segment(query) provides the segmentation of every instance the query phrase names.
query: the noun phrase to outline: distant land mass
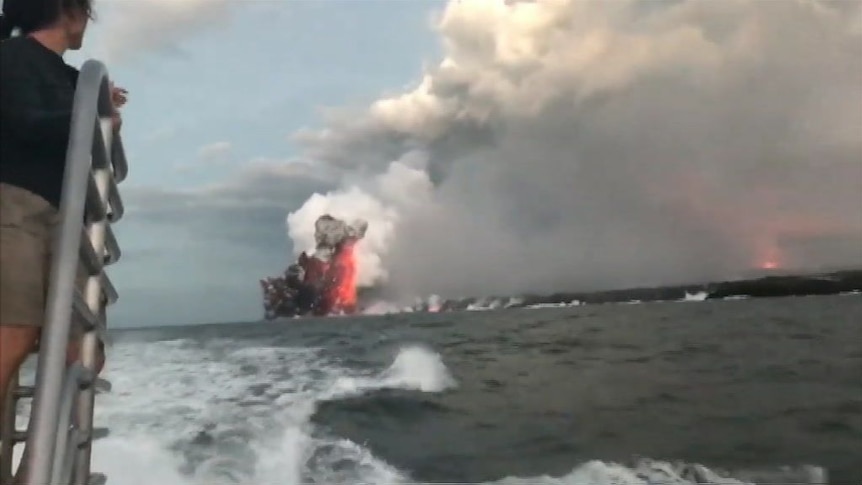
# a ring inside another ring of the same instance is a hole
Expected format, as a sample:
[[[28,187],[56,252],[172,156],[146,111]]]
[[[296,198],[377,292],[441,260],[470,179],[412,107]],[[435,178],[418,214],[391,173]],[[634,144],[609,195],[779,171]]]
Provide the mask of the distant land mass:
[[[862,269],[836,271],[796,275],[782,274],[777,271],[765,271],[763,276],[751,278],[707,283],[652,287],[643,287],[602,291],[572,292],[562,292],[546,295],[524,295],[517,297],[493,297],[452,299],[423,302],[414,307],[413,311],[453,311],[477,309],[516,308],[589,304],[727,299],[742,298],[759,298],[840,294],[845,293],[862,293]]]

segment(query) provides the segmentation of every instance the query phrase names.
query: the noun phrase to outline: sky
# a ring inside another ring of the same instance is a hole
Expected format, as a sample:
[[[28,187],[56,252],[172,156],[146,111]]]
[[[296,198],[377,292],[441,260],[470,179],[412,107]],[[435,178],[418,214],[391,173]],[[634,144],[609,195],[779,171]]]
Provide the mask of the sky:
[[[283,272],[291,252],[284,218],[314,191],[328,188],[332,182],[293,163],[298,157],[289,135],[298,130],[319,124],[325,108],[360,103],[411,83],[427,58],[431,60],[439,49],[431,30],[431,14],[442,2],[365,0],[283,1],[97,0],[97,19],[89,28],[83,50],[67,55],[67,62],[77,66],[92,57],[106,62],[112,80],[129,90],[129,103],[123,108],[123,137],[131,172],[120,188],[128,211],[115,228],[124,254],[121,261],[107,269],[121,296],[110,312],[112,327],[258,320],[262,315],[259,278]]]
[[[382,287],[384,297],[396,300],[435,294],[447,297],[590,289],[732,278],[756,268],[812,269],[862,266],[862,77],[862,3],[825,0],[775,1],[610,0],[319,0],[102,0],[85,49],[68,60],[94,57],[106,61],[114,81],[130,91],[122,130],[132,173],[121,187],[129,211],[116,229],[125,255],[109,272],[121,293],[111,325],[134,326],[258,320],[261,314],[259,278],[280,273],[295,254],[313,244],[313,221],[323,213],[370,222],[359,252],[359,280]]]

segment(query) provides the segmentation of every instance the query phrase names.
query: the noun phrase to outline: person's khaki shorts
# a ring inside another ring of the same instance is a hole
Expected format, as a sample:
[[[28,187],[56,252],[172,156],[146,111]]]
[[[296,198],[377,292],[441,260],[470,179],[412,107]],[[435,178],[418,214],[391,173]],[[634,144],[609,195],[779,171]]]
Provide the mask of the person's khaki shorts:
[[[41,327],[44,323],[54,234],[59,220],[57,210],[41,197],[26,190],[0,182],[0,325],[32,326]],[[76,283],[80,291],[87,278],[83,265],[79,264]],[[70,335],[78,335],[82,329],[73,323]]]

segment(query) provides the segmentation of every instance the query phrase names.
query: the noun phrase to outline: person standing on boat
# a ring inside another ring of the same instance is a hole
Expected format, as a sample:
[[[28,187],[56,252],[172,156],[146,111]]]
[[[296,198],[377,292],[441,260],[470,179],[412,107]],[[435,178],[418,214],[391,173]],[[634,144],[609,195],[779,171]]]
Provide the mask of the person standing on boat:
[[[4,404],[10,382],[24,361],[36,348],[44,318],[54,230],[58,222],[58,210],[61,196],[74,95],[78,71],[62,59],[66,51],[80,49],[88,22],[92,14],[92,0],[3,0],[3,10],[0,19],[0,409]],[[113,94],[116,109],[126,102],[125,91],[115,87]],[[77,359],[78,342],[71,342],[67,359],[71,362]],[[122,122],[115,108],[112,124],[118,131]],[[105,357],[101,354],[98,365],[100,371]],[[11,36],[17,29],[19,36]]]

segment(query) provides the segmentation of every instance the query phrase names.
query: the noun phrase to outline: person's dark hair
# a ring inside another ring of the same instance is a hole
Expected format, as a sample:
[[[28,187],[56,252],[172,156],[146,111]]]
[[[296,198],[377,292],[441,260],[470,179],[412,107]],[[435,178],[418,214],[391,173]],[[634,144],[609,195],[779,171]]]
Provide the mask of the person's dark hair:
[[[3,0],[2,7],[2,14],[0,14],[0,40],[9,38],[14,30],[19,29],[25,35],[50,25],[58,19],[63,11],[79,11],[92,19],[92,0]]]

